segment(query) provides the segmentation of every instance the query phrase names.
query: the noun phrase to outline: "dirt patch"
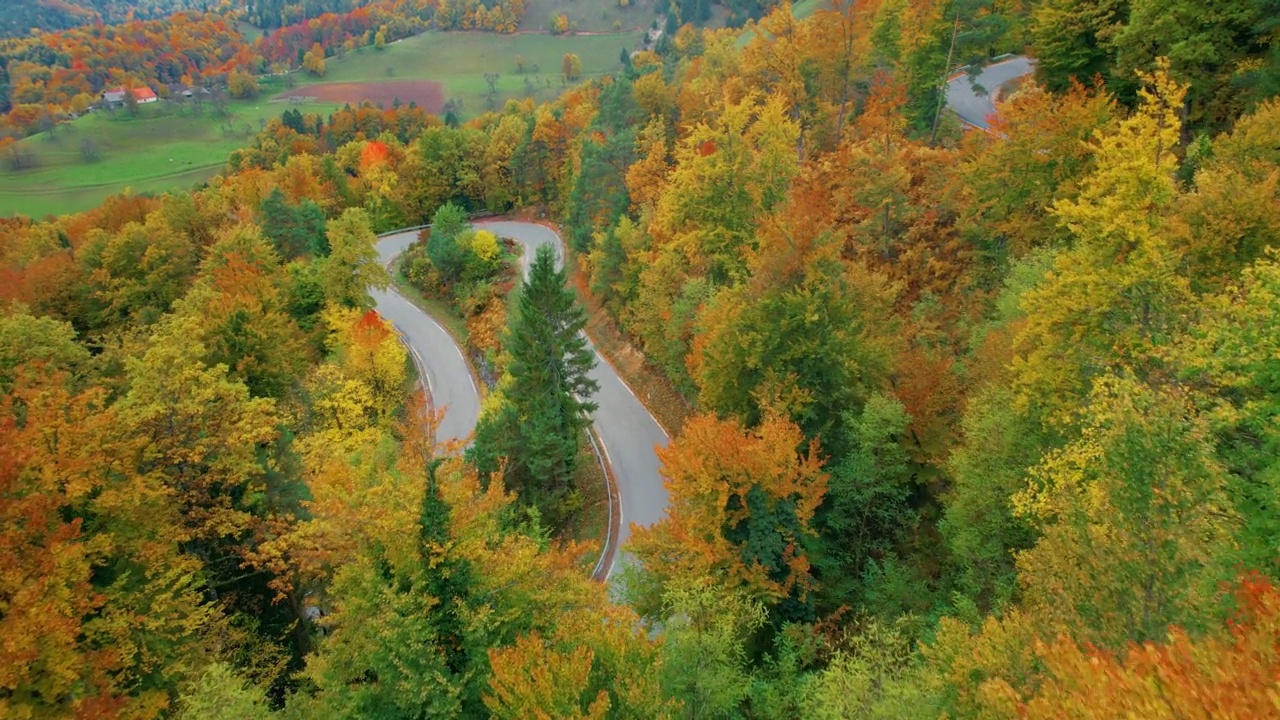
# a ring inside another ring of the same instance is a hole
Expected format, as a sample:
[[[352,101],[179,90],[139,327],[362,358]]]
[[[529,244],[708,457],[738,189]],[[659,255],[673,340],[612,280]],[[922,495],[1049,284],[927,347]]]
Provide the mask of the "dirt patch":
[[[397,99],[404,105],[414,102],[429,113],[436,114],[442,113],[445,97],[442,84],[436,81],[418,80],[352,83],[322,83],[297,88],[272,98],[279,101],[291,100],[342,103],[356,105],[366,100],[386,108],[391,108]]]

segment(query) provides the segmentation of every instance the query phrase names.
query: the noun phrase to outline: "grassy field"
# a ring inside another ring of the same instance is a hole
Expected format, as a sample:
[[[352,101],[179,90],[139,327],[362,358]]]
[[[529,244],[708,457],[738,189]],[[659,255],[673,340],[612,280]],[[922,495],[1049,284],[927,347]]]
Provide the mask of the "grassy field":
[[[832,0],[800,0],[792,4],[792,16],[798,19],[804,19],[809,17],[819,10],[832,8]],[[762,30],[757,29],[753,31],[743,30],[736,43],[738,48],[745,48]],[[722,8],[716,7],[717,12]],[[717,14],[717,18],[722,17]]]
[[[655,0],[630,0],[628,7],[621,7],[616,0],[528,0],[525,15],[520,30],[542,31],[550,28],[552,20],[556,15],[565,14],[573,28],[580,32],[600,32],[633,31],[647,29],[656,17]]]
[[[245,145],[263,121],[295,106],[304,112],[332,112],[338,104],[311,103],[297,106],[267,100],[286,89],[278,79],[256,101],[231,101],[227,118],[214,117],[207,103],[204,112],[179,112],[175,104],[165,102],[140,107],[136,118],[125,112],[96,112],[59,127],[52,138],[45,133],[23,140],[20,147],[36,159],[36,167],[18,172],[0,168],[0,216],[22,214],[35,217],[80,211],[95,206],[106,197],[129,188],[138,193],[187,188],[218,173],[230,152]],[[539,34],[498,35],[485,33],[429,33],[392,43],[381,52],[371,48],[327,61],[328,72],[322,80],[296,74],[297,86],[286,92],[304,97],[306,85],[321,82],[369,82],[416,79],[437,80],[444,85],[447,98],[461,101],[464,116],[475,116],[488,110],[486,73],[498,73],[496,107],[509,98],[553,99],[565,88],[560,76],[561,59],[567,51],[580,55],[585,79],[619,70],[621,50],[634,48],[641,33],[558,36]],[[87,139],[97,157],[88,160],[81,150]],[[517,55],[524,59],[526,73],[517,72]]]
[[[808,17],[820,9],[828,9],[831,7],[830,0],[799,0],[799,2],[795,2],[792,7],[793,15],[797,18],[803,19]]]
[[[411,79],[442,81],[447,99],[461,100],[465,116],[479,115],[488,109],[486,99],[488,88],[484,77],[485,73],[498,73],[496,85],[498,108],[506,99],[530,97],[540,101],[554,99],[564,88],[560,73],[562,55],[573,52],[581,59],[585,78],[616,72],[621,68],[620,55],[623,49],[634,50],[641,33],[635,32],[614,34],[553,36],[544,34],[495,35],[490,33],[453,32],[446,33],[430,32],[393,43],[380,52],[369,49],[330,62],[323,82],[348,82]],[[520,74],[516,57],[523,58],[525,72]],[[303,94],[305,85],[289,92]]]
[[[135,192],[159,192],[200,182],[221,170],[230,152],[244,145],[264,120],[279,114],[286,106],[262,101],[230,102],[226,117],[216,117],[208,103],[201,112],[190,108],[181,113],[175,104],[161,103],[139,107],[136,117],[124,111],[93,113],[57,128],[52,138],[46,133],[23,140],[20,147],[35,158],[36,167],[18,172],[4,170],[0,175],[0,216],[19,213],[37,217],[80,210],[99,204],[105,197],[130,187]],[[302,108],[310,112],[331,112],[336,105],[313,105]]]

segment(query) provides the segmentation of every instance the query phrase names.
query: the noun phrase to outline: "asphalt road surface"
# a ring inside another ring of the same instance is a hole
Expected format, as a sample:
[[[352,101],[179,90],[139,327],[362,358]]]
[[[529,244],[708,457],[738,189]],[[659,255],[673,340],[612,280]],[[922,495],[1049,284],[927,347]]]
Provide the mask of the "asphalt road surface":
[[[478,390],[462,353],[451,336],[441,325],[403,296],[392,287],[385,291],[371,290],[377,312],[396,327],[410,352],[421,377],[426,379],[433,406],[447,408],[437,432],[436,442],[467,438],[474,430],[479,413],[480,403]],[[383,264],[387,265],[417,239],[419,231],[413,230],[380,238],[377,247]]]
[[[1030,73],[1034,68],[1034,61],[1025,57],[1015,57],[987,66],[979,75],[977,81],[985,92],[979,95],[967,73],[949,81],[946,98],[947,104],[960,118],[966,124],[985,130],[989,129],[988,117],[995,113],[994,97],[998,88],[1012,80]]]
[[[670,438],[606,360],[596,351],[596,364],[590,375],[600,386],[594,398],[598,408],[592,419],[617,482],[621,513],[618,547],[628,539],[630,525],[649,526],[663,518],[669,498],[660,476],[656,448],[666,446]],[[479,411],[479,394],[460,349],[440,325],[393,289],[372,292],[378,312],[398,329],[418,364],[420,373],[427,378],[434,406],[446,410],[437,434],[437,441],[466,438],[474,430]],[[475,223],[502,237],[511,238],[524,247],[523,267],[526,275],[540,246],[550,245],[562,262],[562,243],[551,229],[537,224],[503,221]],[[417,239],[417,230],[382,237],[376,246],[385,265]],[[608,558],[604,574],[607,578],[615,566],[615,558]]]

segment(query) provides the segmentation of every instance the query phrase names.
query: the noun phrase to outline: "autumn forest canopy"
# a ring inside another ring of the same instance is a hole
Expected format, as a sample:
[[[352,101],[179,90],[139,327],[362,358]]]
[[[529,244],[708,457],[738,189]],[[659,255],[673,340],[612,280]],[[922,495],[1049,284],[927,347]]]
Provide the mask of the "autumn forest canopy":
[[[697,3],[663,3],[671,32],[612,75],[567,86],[555,102],[514,101],[463,123],[412,107],[349,107],[325,117],[290,109],[266,123],[213,180],[187,192],[118,195],[82,214],[0,220],[0,716],[19,718],[1256,718],[1280,716],[1280,133],[1280,4],[1275,0],[866,0],[824,3],[802,20],[786,5],[718,4],[707,16],[738,16],[745,28],[707,21]],[[525,4],[439,0],[154,4],[156,13],[114,18],[115,2],[30,3],[84,17],[0,41],[1,150],[112,85],[218,82],[304,67],[348,48],[442,27],[514,32]],[[670,501],[663,521],[634,530],[613,580],[592,580],[597,544],[579,542],[583,432],[599,402],[583,328],[615,359],[672,437],[657,453]],[[395,328],[375,311],[372,291],[397,283],[452,317],[484,395],[473,443],[434,444],[439,417]],[[1009,53],[1035,58],[1035,74],[1001,90],[989,132],[966,130],[945,108],[944,83]],[[565,268],[541,251],[522,277],[513,244],[467,220],[480,213],[547,218],[565,239]],[[374,247],[379,233],[432,223],[389,271]],[[245,38],[236,12],[266,31]]]

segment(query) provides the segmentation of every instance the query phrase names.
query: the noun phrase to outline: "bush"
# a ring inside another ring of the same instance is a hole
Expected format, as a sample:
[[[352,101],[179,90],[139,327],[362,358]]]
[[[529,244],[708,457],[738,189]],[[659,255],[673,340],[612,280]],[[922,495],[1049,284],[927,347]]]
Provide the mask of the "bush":
[[[502,263],[501,250],[497,237],[490,232],[482,230],[465,232],[457,239],[460,247],[465,246],[466,264],[465,277],[472,280],[492,277],[500,268]]]
[[[426,252],[431,262],[440,272],[446,284],[460,280],[466,267],[466,252],[459,245],[458,238],[467,226],[467,216],[462,208],[452,203],[448,203],[439,208],[433,216],[432,227],[426,243]]]
[[[507,322],[507,309],[505,304],[500,298],[493,298],[481,311],[468,318],[466,322],[469,344],[487,357],[497,353],[500,349],[502,332]]]
[[[512,272],[505,261],[503,245],[491,231],[470,229],[466,213],[457,205],[445,204],[435,213],[430,231],[421,233],[420,240],[405,252],[401,266],[406,278],[426,295],[446,300],[465,320],[468,330],[468,345],[491,362],[500,350],[500,337],[508,319],[504,298],[513,288]]]
[[[228,81],[228,91],[232,98],[241,99],[252,99],[258,96],[259,90],[259,86],[256,79],[248,73],[238,69],[230,74]]]
[[[406,278],[414,285],[427,294],[440,294],[443,290],[442,277],[426,255],[425,250],[420,244],[407,249],[401,266]]]
[[[569,81],[577,80],[581,76],[582,70],[582,63],[578,55],[574,53],[566,53],[562,59],[562,74],[565,79]]]
[[[480,313],[490,302],[495,296],[494,285],[491,280],[486,279],[468,283],[460,283],[454,286],[453,293],[454,305],[466,318]]]

